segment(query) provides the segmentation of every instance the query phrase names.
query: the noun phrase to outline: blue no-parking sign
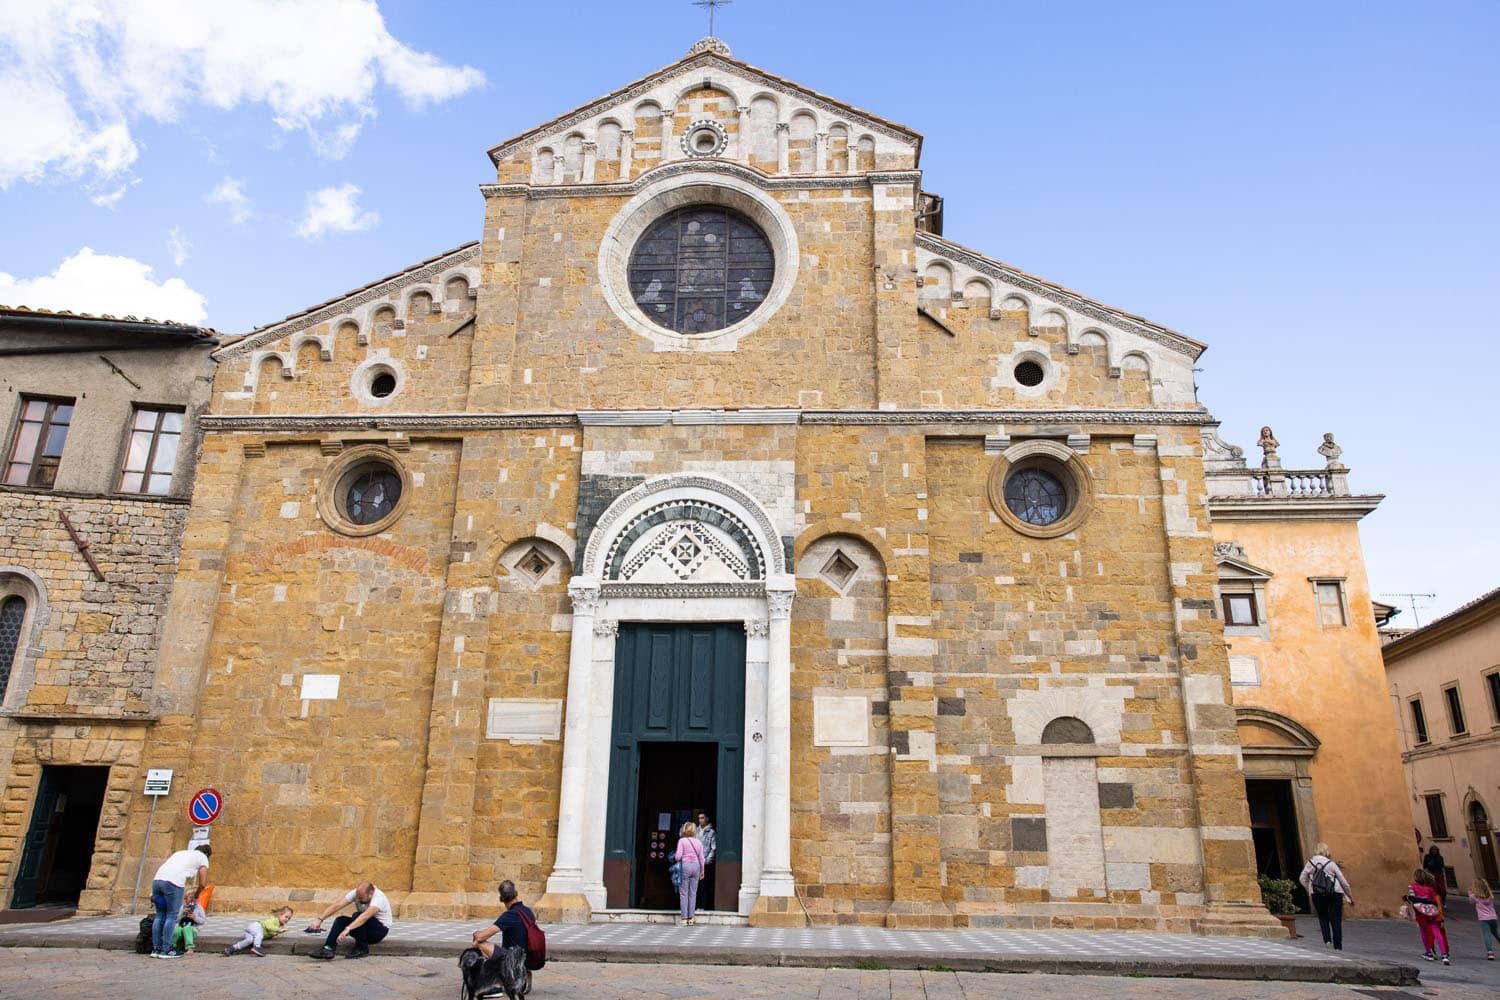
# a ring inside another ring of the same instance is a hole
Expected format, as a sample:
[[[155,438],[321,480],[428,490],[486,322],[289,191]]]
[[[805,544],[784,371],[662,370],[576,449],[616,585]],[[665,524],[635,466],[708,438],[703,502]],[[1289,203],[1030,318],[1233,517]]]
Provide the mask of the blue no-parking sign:
[[[207,825],[213,823],[220,813],[223,801],[222,796],[216,789],[208,788],[199,791],[193,796],[189,806],[189,813],[191,821],[198,825]]]

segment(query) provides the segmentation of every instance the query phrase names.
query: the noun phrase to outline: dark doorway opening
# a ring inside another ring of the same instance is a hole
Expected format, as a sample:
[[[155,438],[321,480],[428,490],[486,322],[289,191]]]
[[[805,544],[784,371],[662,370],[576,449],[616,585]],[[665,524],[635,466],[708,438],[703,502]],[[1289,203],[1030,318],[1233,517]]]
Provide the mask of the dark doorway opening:
[[[1291,880],[1294,884],[1293,896],[1300,912],[1311,912],[1305,892],[1297,881],[1304,863],[1298,832],[1292,788],[1289,780],[1247,779],[1245,783],[1258,873],[1274,878]]]
[[[1500,888],[1500,868],[1497,864],[1493,830],[1491,828],[1488,815],[1482,803],[1475,799],[1470,805],[1471,842],[1475,856],[1476,871],[1491,885],[1492,889]]]
[[[679,904],[678,892],[672,886],[669,869],[683,823],[696,820],[698,812],[713,813],[717,794],[718,743],[705,742],[643,742],[639,744],[640,762],[637,827],[637,852],[632,907],[647,909],[676,909]],[[710,886],[700,888],[699,900],[712,900],[712,864],[709,873]]]
[[[108,767],[44,766],[23,850],[12,901],[12,908],[76,906],[90,871],[95,840],[109,772]]]

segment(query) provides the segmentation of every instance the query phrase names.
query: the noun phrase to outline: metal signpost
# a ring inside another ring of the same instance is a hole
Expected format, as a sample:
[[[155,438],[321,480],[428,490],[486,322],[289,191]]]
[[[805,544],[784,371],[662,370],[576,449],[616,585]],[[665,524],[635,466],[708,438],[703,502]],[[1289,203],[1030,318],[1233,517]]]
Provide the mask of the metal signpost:
[[[139,899],[139,893],[148,851],[150,846],[150,838],[156,806],[159,798],[170,793],[173,771],[169,769],[148,769],[143,791],[152,801],[134,889],[130,911],[132,915],[136,912]]]

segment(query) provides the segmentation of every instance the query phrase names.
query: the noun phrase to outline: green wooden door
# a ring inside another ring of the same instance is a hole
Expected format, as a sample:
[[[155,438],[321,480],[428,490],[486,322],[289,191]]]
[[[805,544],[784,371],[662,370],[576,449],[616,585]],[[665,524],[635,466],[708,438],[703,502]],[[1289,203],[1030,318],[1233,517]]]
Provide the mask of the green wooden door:
[[[643,850],[637,822],[642,742],[717,744],[715,811],[713,818],[717,833],[717,862],[726,884],[737,881],[741,856],[744,750],[745,638],[742,623],[711,624],[621,623],[617,637],[610,773],[606,817],[605,879],[610,908],[632,906]]]

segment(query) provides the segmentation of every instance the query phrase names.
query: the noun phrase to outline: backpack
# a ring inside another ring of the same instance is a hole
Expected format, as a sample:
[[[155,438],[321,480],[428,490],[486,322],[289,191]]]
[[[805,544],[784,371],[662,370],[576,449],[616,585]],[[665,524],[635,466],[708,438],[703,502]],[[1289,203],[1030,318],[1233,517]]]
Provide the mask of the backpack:
[[[1332,876],[1326,871],[1326,867],[1330,862],[1325,861],[1321,864],[1314,862],[1312,875],[1310,880],[1313,891],[1318,894],[1334,894],[1339,892],[1338,886]]]
[[[526,969],[533,971],[541,970],[546,964],[546,938],[544,932],[528,912],[523,909],[518,911],[526,930]]]

